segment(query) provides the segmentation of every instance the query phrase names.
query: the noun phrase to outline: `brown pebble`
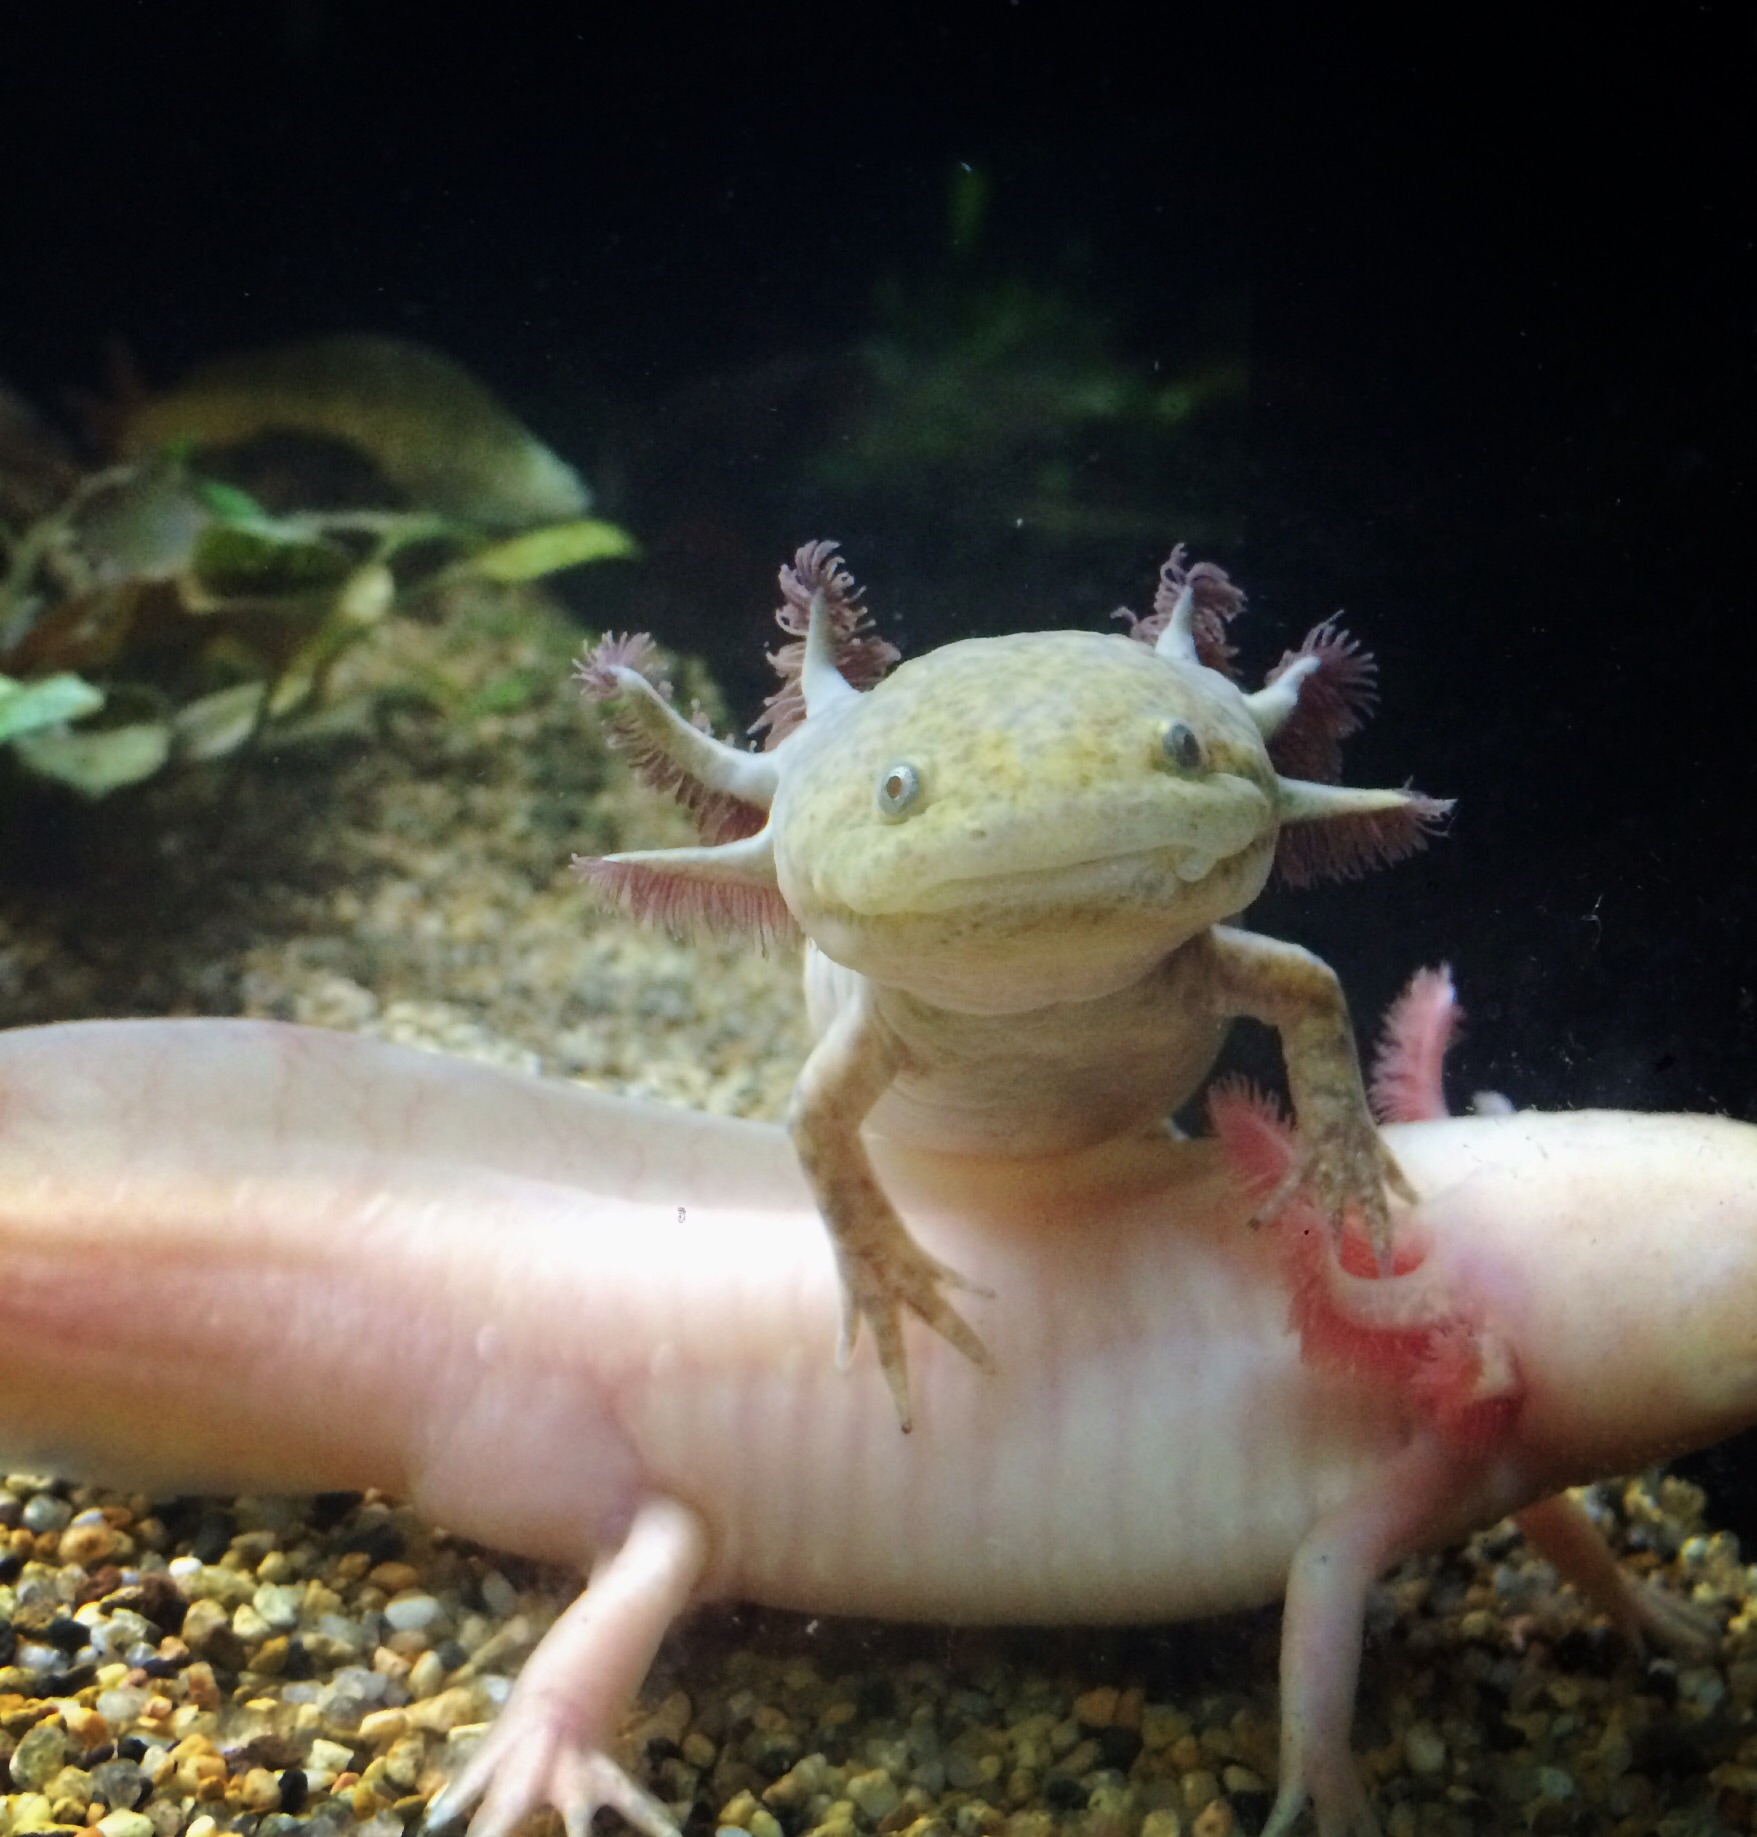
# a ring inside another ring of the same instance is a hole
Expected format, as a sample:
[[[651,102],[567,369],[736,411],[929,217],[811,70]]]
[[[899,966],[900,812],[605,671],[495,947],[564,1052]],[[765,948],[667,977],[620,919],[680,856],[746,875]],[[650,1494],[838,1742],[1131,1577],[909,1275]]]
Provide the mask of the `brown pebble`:
[[[405,1590],[418,1589],[423,1581],[422,1572],[412,1564],[398,1560],[387,1560],[372,1567],[367,1578],[372,1585],[384,1590],[387,1596],[393,1596]]]
[[[122,1572],[112,1560],[87,1569],[87,1581],[76,1591],[74,1605],[78,1607],[110,1597],[122,1583]]]
[[[190,1664],[182,1673],[187,1698],[202,1710],[217,1711],[223,1700],[215,1679],[212,1665],[203,1660]]]
[[[1229,1803],[1223,1799],[1217,1799],[1203,1807],[1191,1822],[1191,1837],[1232,1837],[1237,1828],[1235,1815]]]
[[[419,1736],[404,1736],[393,1744],[383,1759],[384,1776],[391,1786],[403,1795],[411,1793],[419,1782],[425,1761],[425,1744]]]
[[[112,1740],[112,1732],[105,1718],[92,1709],[70,1702],[63,1705],[61,1716],[64,1727],[79,1747],[88,1751]]]
[[[1073,1714],[1077,1722],[1087,1729],[1104,1729],[1114,1725],[1121,1693],[1115,1687],[1101,1686],[1082,1693],[1074,1699]]]
[[[1204,1768],[1198,1768],[1185,1774],[1180,1782],[1185,1808],[1195,1813],[1220,1798],[1220,1785],[1217,1775]]]
[[[226,1763],[219,1755],[209,1752],[192,1755],[178,1766],[176,1774],[178,1784],[183,1791],[205,1798],[211,1798],[223,1794],[227,1773]]]
[[[404,1708],[388,1708],[370,1712],[361,1718],[359,1725],[359,1738],[374,1749],[386,1746],[402,1737],[408,1728],[409,1718]]]
[[[262,1643],[251,1657],[251,1668],[257,1672],[269,1676],[277,1676],[284,1670],[288,1660],[290,1647],[287,1635],[274,1635]]]
[[[67,1526],[59,1535],[58,1555],[61,1561],[90,1569],[102,1563],[114,1553],[119,1541],[117,1532],[107,1523],[87,1523]]]
[[[238,1799],[246,1810],[261,1813],[280,1810],[281,1801],[281,1786],[275,1775],[266,1768],[250,1768],[242,1777],[238,1786]]]
[[[480,1721],[484,1712],[476,1693],[469,1685],[451,1686],[432,1697],[410,1706],[405,1713],[409,1726],[444,1734],[464,1725]]]
[[[184,1617],[181,1630],[182,1637],[192,1650],[200,1650],[213,1638],[229,1630],[229,1616],[223,1604],[210,1598],[204,1598],[191,1603]]]

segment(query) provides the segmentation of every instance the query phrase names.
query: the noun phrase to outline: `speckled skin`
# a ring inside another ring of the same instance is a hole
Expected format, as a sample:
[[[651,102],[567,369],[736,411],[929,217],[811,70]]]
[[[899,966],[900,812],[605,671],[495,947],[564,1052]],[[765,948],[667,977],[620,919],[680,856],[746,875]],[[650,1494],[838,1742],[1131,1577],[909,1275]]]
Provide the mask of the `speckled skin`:
[[[1302,1137],[1301,1177],[1335,1225],[1355,1212],[1382,1254],[1390,1240],[1386,1189],[1412,1197],[1370,1122],[1345,1000],[1332,972],[1307,951],[1229,926],[1264,887],[1284,824],[1398,808],[1406,793],[1350,791],[1278,777],[1266,743],[1297,704],[1300,669],[1253,696],[1198,660],[1188,630],[1189,596],[1157,645],[1093,631],[1049,631],[955,642],[902,666],[859,694],[832,667],[817,608],[802,682],[808,718],[767,754],[740,753],[687,726],[633,669],[609,662],[584,669],[589,694],[614,703],[613,721],[687,788],[707,788],[769,812],[759,834],[714,847],[616,855],[581,864],[588,884],[636,911],[673,921],[716,912],[716,894],[774,897],[807,940],[806,997],[819,1042],[799,1076],[788,1125],[837,1250],[846,1295],[841,1358],[869,1325],[904,1428],[911,1419],[901,1317],[910,1310],[986,1369],[988,1350],[943,1293],[960,1279],[913,1243],[877,1179],[861,1133],[944,1151],[1038,1157],[1154,1129],[1199,1087],[1234,1016],[1251,1016],[1279,1030]]]
[[[269,1491],[384,1486],[463,1537],[592,1569],[590,1586],[535,1652],[492,1735],[431,1815],[436,1822],[482,1798],[474,1837],[499,1837],[547,1801],[584,1837],[597,1804],[616,1806],[652,1837],[675,1837],[671,1817],[608,1758],[615,1734],[666,1627],[693,1599],[747,1598],[800,1609],[953,1620],[1165,1620],[1286,1596],[1280,1797],[1269,1830],[1286,1837],[1311,1796],[1321,1837],[1361,1837],[1376,1829],[1347,1748],[1367,1586],[1389,1563],[1514,1510],[1626,1621],[1646,1625],[1634,1590],[1555,1489],[1711,1441],[1757,1418],[1757,1130],[1722,1119],[1526,1114],[1416,1125],[1396,1132],[1397,1149],[1427,1196],[1413,1222],[1426,1258],[1411,1274],[1368,1283],[1389,1310],[1449,1295],[1469,1327],[1509,1347],[1520,1405],[1488,1440],[1449,1437],[1395,1385],[1313,1366],[1290,1330],[1274,1231],[1252,1232],[1211,1144],[1128,1141],[1034,1165],[890,1151],[881,1165],[912,1231],[1008,1299],[989,1308],[1000,1372],[987,1380],[938,1340],[919,1349],[920,1431],[900,1439],[880,1388],[840,1384],[817,1354],[838,1302],[815,1205],[778,1130],[637,1105],[341,1035],[249,1022],[140,1022],[51,1027],[0,1035],[0,1450],[22,1465],[163,1490]]]
[[[1144,645],[1116,635],[1064,630],[958,642],[901,665],[867,695],[834,702],[785,741],[771,817],[777,884],[800,929],[830,957],[880,984],[956,1012],[1001,1015],[1100,997],[1139,980],[1188,938],[1244,909],[1267,881],[1278,827],[1276,774],[1240,691],[1215,672],[1175,666]],[[896,817],[880,810],[873,787],[893,763],[907,760],[920,776],[918,803]],[[1200,747],[1201,767],[1182,770],[1163,753],[1162,733],[1181,721]]]

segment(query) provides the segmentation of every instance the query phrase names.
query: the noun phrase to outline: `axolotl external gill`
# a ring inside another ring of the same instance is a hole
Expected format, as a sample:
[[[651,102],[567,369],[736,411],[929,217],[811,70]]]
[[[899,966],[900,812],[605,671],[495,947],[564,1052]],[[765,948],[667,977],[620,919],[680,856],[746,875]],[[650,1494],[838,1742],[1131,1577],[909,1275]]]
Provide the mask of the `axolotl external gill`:
[[[1234,681],[1225,630],[1244,598],[1217,566],[1170,557],[1150,615],[1124,633],[1045,631],[953,642],[895,668],[832,544],[811,543],[782,571],[783,683],[763,717],[764,751],[729,746],[682,716],[650,678],[647,639],[606,639],[580,666],[586,696],[607,703],[612,734],[646,778],[673,791],[699,820],[703,845],[577,860],[585,884],[628,912],[683,928],[702,923],[806,937],[806,996],[817,1039],[796,1083],[788,1127],[835,1247],[844,1290],[842,1362],[866,1322],[905,1429],[912,1421],[901,1319],[908,1309],[982,1366],[988,1349],[942,1291],[967,1285],[911,1239],[875,1172],[861,1130],[921,1148],[983,1156],[1052,1157],[1157,1126],[1201,1085],[1233,1016],[1250,1016],[1279,1030],[1303,1150],[1288,1182],[1305,1186],[1336,1226],[1356,1214],[1382,1259],[1390,1242],[1387,1191],[1414,1197],[1371,1124],[1345,999],[1334,973],[1310,952],[1235,925],[1278,864],[1291,881],[1356,872],[1411,850],[1450,806],[1410,791],[1340,788],[1339,744],[1373,701],[1373,662],[1331,624],[1318,626],[1253,695]]]

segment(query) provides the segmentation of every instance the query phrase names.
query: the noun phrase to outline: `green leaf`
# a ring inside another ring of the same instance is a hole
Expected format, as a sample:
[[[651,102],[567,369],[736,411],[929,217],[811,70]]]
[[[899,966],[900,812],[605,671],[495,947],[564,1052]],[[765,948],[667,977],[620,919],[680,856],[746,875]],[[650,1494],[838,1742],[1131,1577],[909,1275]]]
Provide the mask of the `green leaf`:
[[[76,720],[103,707],[103,693],[73,673],[62,673],[36,681],[23,683],[0,675],[0,744],[37,730]]]
[[[471,719],[483,716],[520,712],[531,703],[538,685],[528,673],[512,672],[484,682],[464,697],[456,711],[459,718]]]
[[[226,482],[194,475],[189,481],[195,495],[214,514],[229,523],[260,523],[268,520],[269,514],[261,504],[245,490]]]
[[[607,559],[633,558],[639,554],[638,545],[626,531],[608,521],[587,518],[545,526],[495,544],[472,555],[458,565],[458,573],[473,574],[505,585],[538,579],[574,566]]]
[[[305,533],[262,524],[215,523],[202,532],[195,543],[190,570],[203,590],[219,598],[275,598],[306,594],[338,584],[354,569],[354,560],[343,548]]]
[[[94,731],[44,731],[27,735],[15,743],[19,762],[36,775],[59,781],[93,799],[153,775],[164,766],[171,752],[171,731],[166,723],[141,723]]]
[[[266,685],[258,680],[236,684],[208,694],[184,705],[173,715],[171,724],[179,758],[192,761],[206,761],[226,756],[250,740],[258,728],[266,696]]]

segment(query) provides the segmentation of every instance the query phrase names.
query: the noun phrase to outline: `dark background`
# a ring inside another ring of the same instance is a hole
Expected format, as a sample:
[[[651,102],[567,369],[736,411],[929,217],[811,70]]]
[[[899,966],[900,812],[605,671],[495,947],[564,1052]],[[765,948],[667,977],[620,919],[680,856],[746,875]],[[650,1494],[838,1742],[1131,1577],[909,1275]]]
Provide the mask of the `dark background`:
[[[1350,761],[1355,782],[1416,782],[1461,800],[1451,834],[1425,857],[1362,884],[1266,901],[1259,922],[1322,950],[1370,1017],[1417,962],[1450,959],[1471,1015],[1459,1086],[1494,1085],[1522,1103],[1718,1109],[1757,1119],[1751,1027],[1751,12],[1717,4],[1600,11],[1586,25],[1420,8],[1371,27],[1337,10],[1163,8],[1150,29],[1097,9],[985,0],[932,15],[868,6],[804,12],[477,8],[466,14],[267,0],[255,6],[96,5],[48,25],[13,12],[1,75],[0,376],[43,404],[101,379],[103,340],[119,333],[155,382],[218,350],[360,328],[424,338],[467,362],[588,474],[650,554],[620,585],[575,588],[585,618],[598,594],[715,653],[742,694],[771,608],[774,565],[805,537],[834,534],[910,649],[970,630],[1098,621],[1118,601],[1144,602],[1163,551],[1186,534],[1252,591],[1246,651],[1260,666],[1338,606],[1381,656],[1385,709]],[[839,466],[875,413],[867,352],[905,320],[949,322],[1007,285],[1058,302],[1124,378],[1233,373],[1238,389],[1192,436],[1035,428],[1097,512],[1056,529],[1033,492],[1042,457],[995,437],[992,376],[968,451],[867,490]],[[947,211],[963,170],[987,201],[962,242]]]

